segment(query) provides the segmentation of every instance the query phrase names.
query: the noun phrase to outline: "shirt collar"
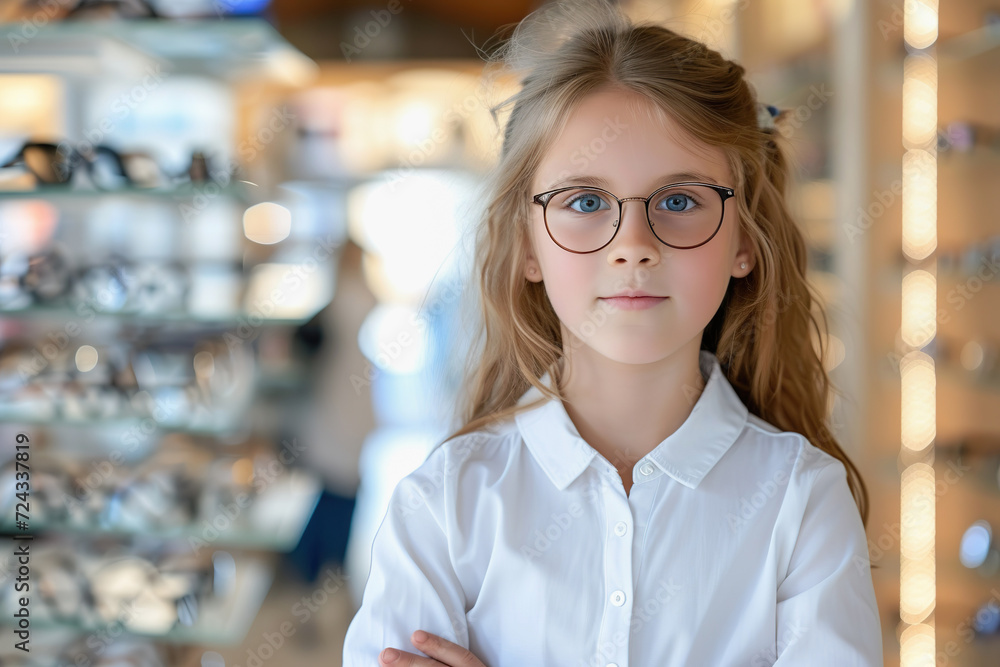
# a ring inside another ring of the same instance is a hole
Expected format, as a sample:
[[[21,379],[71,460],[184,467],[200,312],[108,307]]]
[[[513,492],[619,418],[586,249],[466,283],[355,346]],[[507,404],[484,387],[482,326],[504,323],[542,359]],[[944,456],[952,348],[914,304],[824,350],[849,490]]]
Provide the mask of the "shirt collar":
[[[747,422],[748,411],[723,373],[717,357],[710,351],[700,350],[699,365],[706,384],[692,411],[682,425],[635,465],[648,461],[677,481],[693,490],[736,440]],[[528,448],[558,490],[563,490],[583,472],[597,455],[597,451],[582,439],[560,400],[551,398],[539,406],[516,414],[515,421]],[[518,400],[518,405],[529,403],[544,396],[532,385]],[[543,385],[551,387],[551,372],[546,372],[540,380]]]

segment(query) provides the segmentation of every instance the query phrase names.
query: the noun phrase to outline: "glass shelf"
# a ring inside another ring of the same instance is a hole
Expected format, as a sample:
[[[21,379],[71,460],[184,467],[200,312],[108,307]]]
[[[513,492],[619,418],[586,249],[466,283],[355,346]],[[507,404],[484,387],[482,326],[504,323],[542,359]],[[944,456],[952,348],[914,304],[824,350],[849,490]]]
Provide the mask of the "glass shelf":
[[[989,375],[981,375],[967,370],[958,363],[944,359],[934,358],[934,370],[939,380],[945,380],[955,387],[972,390],[982,390],[1000,394],[1000,378]],[[888,363],[880,366],[882,375],[886,380],[899,382],[899,369],[889,369]],[[890,352],[885,356],[895,358],[898,353]]]
[[[251,185],[245,181],[234,180],[224,186],[211,182],[167,188],[152,188],[126,187],[109,190],[69,186],[47,185],[30,189],[4,189],[0,179],[0,199],[41,199],[52,202],[72,204],[93,201],[105,201],[116,198],[161,198],[181,202],[189,201],[199,196],[213,198],[219,196],[236,199],[248,204],[257,203],[250,195],[252,191]]]
[[[175,323],[184,324],[209,325],[226,328],[247,324],[254,326],[277,326],[281,325],[298,326],[311,320],[319,310],[328,305],[324,303],[314,310],[295,318],[264,317],[257,313],[244,312],[209,314],[196,314],[185,312],[163,312],[119,311],[111,312],[93,311],[94,317],[113,321],[119,320],[129,324],[150,326]],[[69,307],[43,306],[38,305],[15,309],[0,309],[0,319],[15,319],[28,318],[67,321],[79,319],[80,315]]]
[[[13,423],[17,424],[86,427],[115,427],[125,430],[133,426],[137,433],[144,433],[140,427],[148,422],[152,422],[158,430],[180,432],[195,435],[229,435],[249,428],[249,423],[244,420],[234,419],[218,420],[214,423],[184,422],[158,422],[149,417],[130,417],[102,418],[97,417],[82,419],[72,418],[59,415],[33,414],[27,411],[3,406],[0,410],[0,423]]]
[[[86,535],[94,537],[130,537],[139,535],[158,539],[203,540],[210,547],[231,547],[286,552],[296,547],[318,502],[322,489],[320,481],[309,472],[291,468],[270,483],[254,503],[264,499],[275,508],[269,512],[266,519],[240,521],[238,516],[225,531],[212,527],[213,533],[206,526],[206,517],[193,524],[166,528],[151,528],[138,531],[111,526],[58,524],[44,524],[36,520],[30,521],[31,533],[57,532],[61,534]],[[0,525],[0,532],[10,534],[17,532],[9,516],[4,518]],[[252,517],[254,504],[242,510],[242,517]],[[213,540],[207,538],[217,534]],[[277,498],[281,503],[273,502]]]
[[[277,394],[298,391],[304,389],[310,377],[308,368],[294,367],[285,370],[275,371],[259,372],[257,379],[257,385],[258,391]]]
[[[197,20],[139,19],[106,21],[94,20],[65,20],[41,26],[16,49],[11,48],[0,51],[0,71],[19,72],[42,72],[99,76],[108,72],[127,68],[141,75],[147,67],[161,66],[174,72],[206,75],[230,81],[265,79],[299,86],[309,82],[318,74],[318,65],[291,45],[266,21],[254,18],[229,18]],[[3,35],[21,35],[22,24],[0,24]]]
[[[959,63],[997,49],[1000,45],[1000,23],[988,24],[960,35],[944,40],[938,45],[938,52],[942,63]]]
[[[224,598],[207,598],[200,602],[197,620],[190,626],[176,625],[165,634],[154,634],[132,631],[118,623],[103,625],[65,622],[46,615],[43,609],[31,609],[31,623],[33,628],[42,629],[64,628],[74,630],[82,634],[109,630],[133,636],[149,637],[161,642],[226,645],[234,645],[242,642],[270,587],[274,574],[274,567],[272,559],[254,555],[235,554],[236,565],[232,593]],[[5,614],[0,624],[9,626],[12,620]]]
[[[982,376],[967,370],[958,364],[952,363],[942,363],[938,362],[935,369],[942,378],[948,379],[960,386],[970,388],[974,388],[991,392],[996,393],[1000,392],[1000,378],[989,376]]]

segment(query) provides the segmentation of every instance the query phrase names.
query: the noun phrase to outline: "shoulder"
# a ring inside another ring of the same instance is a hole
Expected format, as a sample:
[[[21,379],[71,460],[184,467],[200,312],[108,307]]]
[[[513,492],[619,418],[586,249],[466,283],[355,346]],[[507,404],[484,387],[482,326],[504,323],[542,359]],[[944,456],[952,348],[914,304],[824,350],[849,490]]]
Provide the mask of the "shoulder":
[[[460,482],[470,477],[480,478],[500,475],[508,466],[509,460],[521,444],[518,431],[511,420],[489,430],[480,430],[460,435],[440,443],[430,450],[421,464],[399,483],[424,488],[455,489]]]
[[[422,463],[399,480],[392,492],[388,511],[398,513],[402,519],[411,520],[421,518],[431,520],[453,537],[469,531],[468,525],[481,517],[483,495],[495,491],[504,477],[510,474],[511,467],[508,463],[520,443],[518,434],[508,428],[478,431],[461,435],[440,443],[429,451]]]
[[[800,477],[811,477],[830,465],[837,465],[843,468],[841,461],[813,444],[805,435],[794,431],[784,431],[754,414],[749,412],[744,436],[752,441],[755,447],[767,447],[782,457],[789,466],[792,475]]]
[[[785,564],[795,544],[800,544],[800,531],[808,529],[811,535],[817,535],[825,530],[828,535],[839,535],[842,541],[860,539],[864,542],[864,529],[848,481],[847,468],[841,460],[815,445],[803,434],[792,431],[783,431],[752,413],[748,418],[746,436],[757,439],[754,445],[768,447],[781,458],[782,478],[778,481],[787,486],[775,522],[776,535],[784,535],[778,542]]]
[[[497,463],[510,454],[513,447],[519,444],[519,434],[512,421],[508,420],[489,430],[479,430],[452,438],[439,444],[428,454],[427,461],[439,466],[449,464],[453,467],[458,466]]]

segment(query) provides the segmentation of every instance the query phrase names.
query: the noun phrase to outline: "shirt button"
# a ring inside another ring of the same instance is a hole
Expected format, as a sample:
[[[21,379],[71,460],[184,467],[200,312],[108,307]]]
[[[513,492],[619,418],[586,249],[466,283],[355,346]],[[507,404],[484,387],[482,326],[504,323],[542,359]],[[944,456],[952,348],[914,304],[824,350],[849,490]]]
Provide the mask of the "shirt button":
[[[612,593],[611,597],[611,601],[614,606],[619,607],[623,605],[625,601],[625,595],[623,591],[617,590]]]
[[[615,663],[609,663],[605,666],[608,667],[617,667],[619,666]]]
[[[650,475],[654,471],[653,467],[650,463],[646,462],[640,468],[640,472],[644,475]]]
[[[627,531],[627,523],[619,521],[614,527],[614,531],[617,536],[624,536]]]

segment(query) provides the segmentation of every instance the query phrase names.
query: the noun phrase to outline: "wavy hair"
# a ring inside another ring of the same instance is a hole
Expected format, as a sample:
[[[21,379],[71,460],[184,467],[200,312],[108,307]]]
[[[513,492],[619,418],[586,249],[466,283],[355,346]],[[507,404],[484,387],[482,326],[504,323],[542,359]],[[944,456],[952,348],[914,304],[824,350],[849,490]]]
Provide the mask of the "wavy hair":
[[[827,321],[819,295],[806,279],[807,247],[785,201],[790,172],[779,132],[759,128],[756,93],[744,78],[745,69],[704,44],[654,23],[633,23],[616,5],[600,0],[565,0],[541,6],[515,26],[512,34],[490,55],[484,55],[487,78],[508,71],[521,77],[518,92],[489,106],[498,128],[505,113],[500,156],[484,179],[484,208],[474,232],[475,330],[462,381],[458,419],[461,427],[443,440],[490,427],[549,398],[564,399],[558,381],[552,389],[539,380],[563,355],[560,322],[549,301],[543,284],[526,280],[523,269],[530,242],[530,184],[545,151],[570,112],[587,95],[610,86],[639,93],[698,140],[723,150],[736,182],[738,222],[751,241],[757,264],[745,278],[731,278],[722,304],[703,332],[701,348],[717,355],[724,374],[750,411],[783,431],[797,432],[845,465],[850,489],[865,525],[868,519],[868,494],[859,471],[839,445],[827,422],[831,392],[841,393],[833,386],[824,367]],[[531,385],[543,392],[540,401],[519,407],[516,402]]]

